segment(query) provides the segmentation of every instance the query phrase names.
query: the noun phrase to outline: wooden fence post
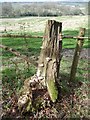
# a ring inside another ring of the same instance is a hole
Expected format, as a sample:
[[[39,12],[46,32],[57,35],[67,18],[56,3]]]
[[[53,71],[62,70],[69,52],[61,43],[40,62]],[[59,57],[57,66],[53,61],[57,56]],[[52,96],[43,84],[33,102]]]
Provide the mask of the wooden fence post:
[[[77,68],[79,58],[82,48],[84,42],[84,38],[78,38],[80,37],[84,37],[85,33],[85,28],[80,28],[79,36],[78,37],[76,46],[73,60],[71,68],[70,79],[70,81],[76,80],[75,79]]]
[[[37,75],[36,74],[32,77],[29,78],[24,81],[24,84],[21,90],[20,95],[18,99],[18,109],[22,111],[22,113],[27,112],[31,110],[31,112],[33,107],[32,104],[33,93],[32,86],[33,86],[32,83],[35,83],[34,86],[36,83],[42,83],[42,81],[45,81],[45,87],[47,87],[48,92],[53,103],[54,102],[57,100],[58,96],[58,87],[57,80],[59,76],[59,72],[61,56],[62,44],[62,34],[61,36],[62,28],[62,23],[57,22],[53,20],[48,20],[48,23],[46,25],[45,34],[43,38],[43,42],[38,64]],[[41,84],[40,84],[39,89],[43,88],[42,87]],[[36,103],[37,105],[38,101],[38,99]],[[40,104],[40,101],[39,102]]]
[[[52,101],[55,102],[58,96],[58,92],[56,84],[56,82],[58,78],[59,74],[60,62],[61,58],[62,42],[62,38],[61,34],[62,30],[62,23],[57,22],[53,20],[48,20],[48,23],[46,25],[44,38],[43,36],[43,43],[41,49],[41,51],[39,59],[37,72],[37,76],[42,78],[43,80],[44,78],[44,85],[46,85],[50,96]]]

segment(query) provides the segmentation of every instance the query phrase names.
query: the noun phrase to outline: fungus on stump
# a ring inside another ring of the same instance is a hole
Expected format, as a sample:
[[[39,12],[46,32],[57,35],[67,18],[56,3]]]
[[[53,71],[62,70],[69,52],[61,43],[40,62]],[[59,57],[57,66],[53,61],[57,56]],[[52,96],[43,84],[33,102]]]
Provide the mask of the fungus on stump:
[[[46,23],[45,33],[43,39],[43,45],[42,43],[41,51],[39,59],[37,72],[37,76],[42,78],[43,80],[44,78],[44,84],[47,88],[52,101],[55,102],[58,96],[58,92],[56,84],[57,80],[59,76],[59,72],[60,64],[61,57],[62,43],[62,23],[58,22],[57,22],[54,20],[48,20],[47,25]]]

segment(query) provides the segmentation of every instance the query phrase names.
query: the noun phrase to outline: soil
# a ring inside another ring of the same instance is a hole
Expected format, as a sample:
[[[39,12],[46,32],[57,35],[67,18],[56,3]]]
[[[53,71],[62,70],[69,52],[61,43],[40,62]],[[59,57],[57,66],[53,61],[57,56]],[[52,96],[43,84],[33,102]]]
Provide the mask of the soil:
[[[80,59],[89,59],[89,53],[90,49],[88,48],[83,48],[80,55]],[[63,49],[63,53],[62,53],[64,57],[73,57],[74,53],[74,49]]]

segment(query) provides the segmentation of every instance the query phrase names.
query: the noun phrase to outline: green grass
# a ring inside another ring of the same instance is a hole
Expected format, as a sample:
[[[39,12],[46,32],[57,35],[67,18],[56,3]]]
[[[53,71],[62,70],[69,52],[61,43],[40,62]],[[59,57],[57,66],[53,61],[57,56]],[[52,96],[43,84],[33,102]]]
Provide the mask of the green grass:
[[[2,41],[2,44],[12,48],[18,51],[23,54],[30,56],[28,57],[34,56],[38,57],[40,53],[40,48],[42,44],[42,39],[40,38],[26,38],[28,39],[20,38],[3,38],[1,39],[0,37],[0,44]],[[76,39],[63,39],[63,49],[74,49],[76,45]],[[14,57],[16,56],[11,53],[7,51],[3,50],[2,49],[2,53],[3,57],[2,55],[3,63],[4,63],[6,62],[8,58]],[[63,31],[64,35],[69,35],[76,36],[78,35],[78,31],[76,30],[72,31]],[[87,48],[89,47],[88,45],[89,41],[86,39],[85,38],[83,48]],[[42,35],[42,33],[39,33],[39,35]],[[87,35],[87,30],[86,32],[86,37]],[[35,34],[37,33],[32,33]],[[27,46],[26,44],[27,41]]]
[[[12,94],[13,90],[19,91],[22,86],[25,79],[35,74],[36,70],[34,67],[35,66],[30,65],[29,68],[26,63],[22,60],[11,61],[11,59],[15,58],[15,55],[2,49],[2,63],[4,66],[5,67],[2,72],[2,81],[4,86],[7,91],[7,89],[12,91],[8,93],[10,94],[8,95]],[[40,38],[30,38],[26,39],[22,38],[4,38],[0,39],[0,44],[2,41],[2,44],[7,46],[13,48],[21,53],[30,56],[28,57],[34,56],[38,57],[40,53],[40,48],[42,44],[42,39]],[[77,71],[77,80],[80,81],[88,82],[88,81],[85,76],[87,73],[86,69],[85,69],[87,65],[87,61],[85,60],[81,60],[80,59],[79,64]],[[67,57],[68,58],[63,58],[61,62],[61,74],[66,75],[65,79],[69,78],[70,71],[71,67],[72,59]],[[76,45],[76,40],[74,39],[63,39],[63,49],[74,49]],[[69,35],[77,36],[78,35],[78,31],[74,30],[75,31],[63,31],[64,34]],[[68,92],[67,87],[67,85],[63,82],[61,83],[64,90]],[[83,48],[88,48],[88,41],[86,38],[84,44]],[[39,35],[42,35],[42,33],[39,33]],[[26,47],[26,42],[28,43]],[[33,35],[35,34],[37,33],[33,33]],[[5,95],[4,96],[5,98]]]
[[[36,70],[34,66],[30,65],[28,68],[28,65],[25,63],[26,62],[20,59],[21,60],[14,60],[15,57],[16,56],[11,53],[7,51],[3,50],[2,51],[2,64],[4,67],[3,71],[2,72],[2,81],[5,88],[5,89],[11,91],[9,90],[13,91],[9,93],[9,95],[14,91],[12,90],[18,91],[21,87],[22,86],[25,79],[33,75],[34,73],[35,75]],[[31,39],[26,39],[27,43],[28,43],[26,47],[26,43],[24,38],[23,38],[2,38],[4,39],[0,39],[0,43],[2,40],[2,44],[14,49],[20,52],[22,54],[30,56],[28,57],[34,56],[38,57],[38,56],[40,52],[40,47],[42,43],[41,39],[37,38],[38,39],[29,38]]]
[[[12,65],[14,66],[10,68],[6,68],[6,69],[2,71],[2,84],[6,86],[8,89],[13,89],[11,90],[16,89],[18,93],[18,89],[19,91],[21,87],[22,87],[24,79],[25,79],[31,76],[35,73],[35,68],[33,66],[29,66],[31,67],[27,69],[27,68],[26,66],[23,70],[19,68],[20,69],[16,69],[14,65]]]
[[[40,48],[42,44],[42,39],[40,38],[26,38],[28,39],[20,38],[4,38],[0,39],[0,44],[2,41],[2,44],[12,48],[18,51],[23,54],[30,56],[28,57],[34,56],[38,57],[40,53]],[[63,39],[63,49],[74,49],[76,45],[76,39]],[[2,56],[3,54],[2,58],[3,64],[6,64],[10,58],[14,57],[16,56],[11,53],[5,50],[2,50]],[[64,35],[69,35],[76,36],[78,35],[78,31],[76,30],[72,31],[63,31]],[[86,38],[84,42],[83,48],[87,48],[89,47],[88,45],[88,41],[89,42]],[[39,33],[39,35],[42,35],[42,33]],[[86,32],[86,37],[87,35],[87,30]],[[27,45],[26,47],[26,43],[27,41]],[[33,34],[35,34],[34,32]]]
[[[26,38],[28,39],[20,38],[2,38],[1,40],[0,38],[0,43],[2,40],[2,44],[15,49],[19,51],[24,54],[26,54],[26,52],[30,53],[28,54],[31,55],[37,55],[38,56],[40,52],[40,47],[42,44],[42,39],[40,38]],[[66,48],[73,48],[74,49],[76,45],[76,39],[63,39],[63,49]],[[63,31],[64,35],[78,36],[78,31],[76,30],[72,31]],[[2,53],[3,51],[3,56],[10,57],[8,56],[12,56],[12,54],[8,52],[6,53],[7,52],[3,50]],[[86,38],[84,42],[83,48],[88,48],[88,42],[89,42]],[[32,33],[32,35],[43,35],[43,33],[37,33],[39,34],[36,33]],[[27,48],[26,48],[25,44],[27,41],[28,45]],[[86,32],[86,37],[87,35],[87,30]],[[27,49],[29,50],[27,51],[26,49]]]
[[[19,59],[14,60],[14,59],[16,56],[9,52],[2,49],[2,63],[3,67],[2,72],[2,80],[3,86],[2,84],[3,90],[3,99],[5,100],[14,94],[15,91],[17,95],[18,94],[21,87],[22,87],[24,80],[28,78],[36,73],[36,68],[32,65],[27,66],[29,65],[24,61],[25,60]],[[38,38],[30,38],[26,39],[22,38],[0,38],[0,45],[2,42],[2,44],[7,46],[13,48],[21,53],[29,56],[29,57],[33,56],[38,57],[40,53],[40,48],[42,44],[42,39]],[[70,92],[70,88],[68,87],[67,80],[70,76],[70,72],[72,63],[72,58],[70,57],[64,57],[64,55],[61,61],[61,65],[60,69],[61,79],[62,80],[60,84],[61,86],[62,92],[63,90],[65,94],[68,94]],[[80,82],[89,83],[89,80],[87,79],[88,73],[88,61],[85,59],[80,59],[78,65],[76,77],[76,82]],[[76,45],[76,39],[63,39],[63,49],[70,49],[74,50],[74,49]],[[68,35],[74,36],[78,36],[79,30],[80,29],[76,29],[74,30],[65,30],[64,29],[63,34]],[[34,32],[29,31],[26,33],[30,34],[35,35],[43,35],[43,32]],[[86,38],[83,47],[84,48],[88,48],[89,41]],[[59,18],[55,18],[59,21],[66,20],[67,17],[57,17]],[[33,18],[30,18],[28,21],[28,22],[35,23],[35,21],[36,17],[33,21]],[[13,31],[12,30],[13,34],[17,34],[15,32],[24,34],[23,33],[22,31]],[[7,106],[9,104],[5,104],[7,111],[9,107],[10,109],[10,106]],[[37,19],[36,22],[42,22],[42,18],[41,20]],[[86,30],[86,35],[84,36],[88,36],[88,30]],[[44,20],[46,23],[47,18],[43,18],[43,22]],[[76,92],[79,93],[78,89],[76,87]],[[75,17],[71,17],[73,18],[73,21],[75,21]],[[27,21],[25,20],[21,21],[23,22]],[[26,47],[26,42],[28,43]],[[67,18],[70,19],[70,17]],[[32,19],[32,21],[29,20]],[[9,28],[9,23],[8,26]],[[50,17],[49,19],[51,19]],[[77,17],[76,18],[77,20]],[[17,24],[17,21],[16,22]],[[86,25],[86,22],[85,23]],[[10,34],[10,31],[9,32]]]
[[[39,38],[35,39],[37,38],[29,38],[25,40],[24,38],[4,38],[0,39],[1,41],[2,39],[2,44],[12,48],[22,53],[23,54],[28,54],[29,56],[33,55],[38,56],[40,51],[40,47],[42,43],[42,40]],[[14,56],[13,54],[4,50],[2,50],[3,57],[8,58]],[[27,45],[26,47],[26,43],[27,41]]]
[[[76,39],[66,39],[66,37],[63,41],[63,48],[75,48],[76,46],[76,41],[77,43]],[[67,36],[78,36],[79,32],[80,31],[74,30],[70,31],[66,30],[68,31],[63,31],[63,34]],[[86,39],[85,38],[83,48],[88,48],[89,46],[88,47],[89,43],[89,41],[90,40]],[[88,29],[86,29],[85,37],[86,36],[88,36]]]

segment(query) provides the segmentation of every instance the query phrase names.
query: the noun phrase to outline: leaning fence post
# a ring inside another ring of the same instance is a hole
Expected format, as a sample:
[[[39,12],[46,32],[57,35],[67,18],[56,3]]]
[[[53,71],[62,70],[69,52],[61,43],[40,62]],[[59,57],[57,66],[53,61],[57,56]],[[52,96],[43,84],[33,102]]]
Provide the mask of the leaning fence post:
[[[61,58],[62,42],[62,35],[61,37],[62,29],[62,23],[60,23],[56,21],[52,20],[48,20],[47,24],[46,25],[45,34],[43,39],[43,43],[41,49],[41,53],[39,59],[37,72],[37,76],[40,77],[44,78],[44,81],[52,101],[55,102],[58,96],[58,92],[56,83],[59,75],[60,63]]]
[[[85,28],[80,28],[79,36],[78,37],[76,46],[74,55],[72,64],[71,69],[70,77],[70,81],[73,81],[75,79],[77,68],[79,58],[84,41],[84,38],[78,38],[80,37],[84,37],[85,33]]]

